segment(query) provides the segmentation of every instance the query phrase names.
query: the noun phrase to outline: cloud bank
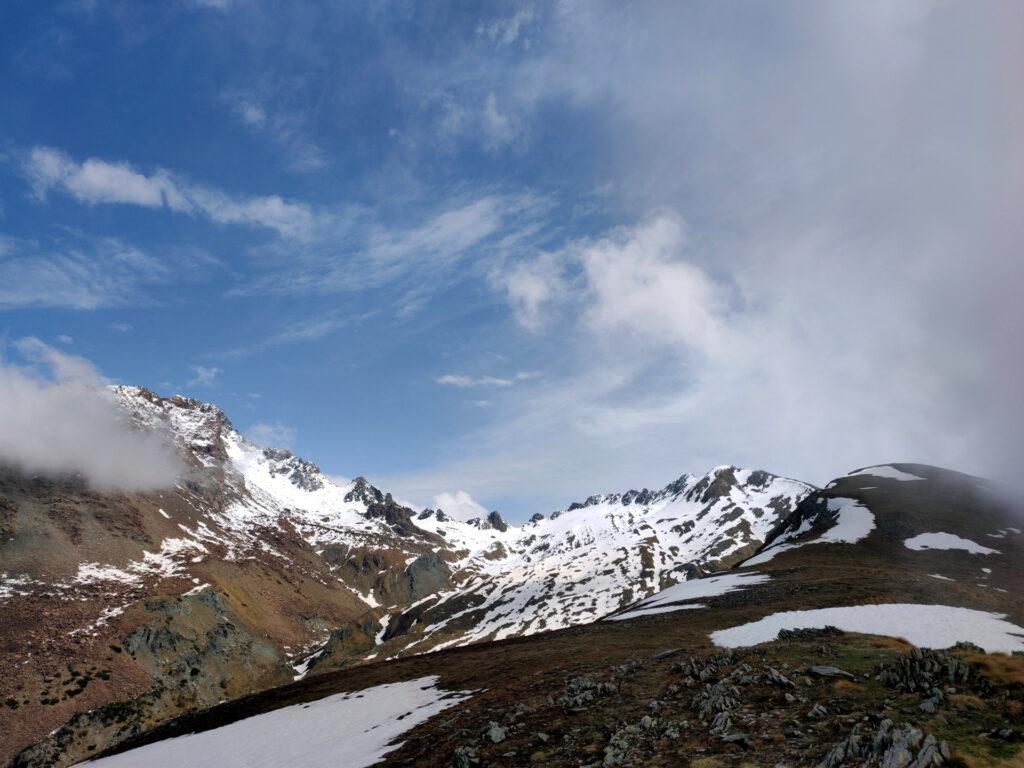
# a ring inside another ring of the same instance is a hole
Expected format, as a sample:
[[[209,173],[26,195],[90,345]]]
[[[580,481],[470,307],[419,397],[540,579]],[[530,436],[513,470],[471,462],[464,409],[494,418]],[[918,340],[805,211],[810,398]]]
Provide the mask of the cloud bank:
[[[89,485],[100,490],[142,491],[171,486],[183,470],[183,465],[171,446],[161,435],[134,430],[95,368],[87,360],[61,353],[35,338],[25,338],[12,346],[23,362],[19,365],[0,358],[0,463],[26,473],[54,476],[80,475]]]
[[[966,6],[938,2],[777,4],[756,23],[737,24],[734,12],[718,6],[650,3],[640,9],[599,2],[561,6],[534,26],[535,44],[510,67],[464,56],[451,64],[468,86],[447,96],[469,110],[480,91],[503,92],[502,105],[518,122],[540,121],[556,99],[598,116],[607,139],[601,168],[612,180],[621,225],[524,259],[506,260],[489,278],[522,329],[564,349],[562,371],[545,371],[545,386],[509,392],[491,423],[445,454],[443,463],[389,480],[403,493],[423,497],[429,487],[460,487],[480,498],[517,494],[524,485],[543,498],[663,483],[675,476],[725,462],[765,468],[818,483],[878,461],[924,461],[1018,482],[1024,467],[1024,363],[1017,349],[1024,330],[1024,305],[1016,298],[1024,279],[1024,221],[1012,202],[1024,193],[1024,102],[1011,91],[1004,74],[1024,67],[1023,51],[1006,32],[1024,22],[1024,9],[1012,5]]]

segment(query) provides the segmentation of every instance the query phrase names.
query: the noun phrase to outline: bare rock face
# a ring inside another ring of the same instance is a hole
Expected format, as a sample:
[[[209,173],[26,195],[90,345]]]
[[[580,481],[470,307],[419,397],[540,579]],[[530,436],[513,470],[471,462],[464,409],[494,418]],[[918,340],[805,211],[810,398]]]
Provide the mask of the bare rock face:
[[[257,630],[245,626],[231,611],[223,596],[213,591],[204,591],[198,594],[145,600],[143,606],[151,621],[127,636],[123,644],[124,651],[144,669],[179,696],[186,695],[193,706],[204,706],[260,688],[289,681],[293,675],[281,650],[259,635]]]

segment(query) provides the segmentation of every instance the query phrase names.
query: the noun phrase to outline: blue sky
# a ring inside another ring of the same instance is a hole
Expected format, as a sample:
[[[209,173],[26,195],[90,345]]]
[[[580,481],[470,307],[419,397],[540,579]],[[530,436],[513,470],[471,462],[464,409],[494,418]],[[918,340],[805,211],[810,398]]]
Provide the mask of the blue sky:
[[[124,2],[5,3],[0,22],[0,330],[16,363],[18,339],[32,337],[94,364],[107,378],[216,402],[242,430],[312,458],[337,476],[363,474],[419,505],[460,492],[514,517],[555,508],[592,492],[656,485],[724,462],[755,466],[820,482],[859,465],[921,459],[1004,477],[1020,470],[1016,355],[1001,354],[1022,324],[1009,287],[1018,283],[1020,221],[1005,201],[1022,190],[1021,105],[1004,76],[1022,61],[1008,30],[1021,21],[1019,9],[923,2],[844,4],[401,3],[289,4],[242,0]],[[993,302],[1010,313],[993,321]]]

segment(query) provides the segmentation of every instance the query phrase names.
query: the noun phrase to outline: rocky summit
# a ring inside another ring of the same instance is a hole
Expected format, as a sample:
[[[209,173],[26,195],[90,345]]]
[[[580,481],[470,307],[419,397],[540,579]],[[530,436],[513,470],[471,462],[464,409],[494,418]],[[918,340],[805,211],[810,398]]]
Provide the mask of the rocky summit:
[[[98,492],[75,477],[29,476],[7,468],[0,475],[0,634],[5,674],[0,681],[0,758],[18,766],[70,765],[101,755],[99,765],[371,765],[544,765],[843,766],[1018,765],[1024,702],[1024,515],[1014,490],[948,470],[908,463],[858,469],[820,488],[764,471],[725,466],[675,479],[662,488],[599,494],[515,526],[496,513],[462,522],[440,509],[413,510],[363,477],[340,483],[289,451],[253,444],[212,404],[116,386],[116,400],[137,429],[167,433],[188,468],[174,487],[147,493]],[[254,745],[225,755],[216,733]],[[357,752],[372,732],[383,742]]]

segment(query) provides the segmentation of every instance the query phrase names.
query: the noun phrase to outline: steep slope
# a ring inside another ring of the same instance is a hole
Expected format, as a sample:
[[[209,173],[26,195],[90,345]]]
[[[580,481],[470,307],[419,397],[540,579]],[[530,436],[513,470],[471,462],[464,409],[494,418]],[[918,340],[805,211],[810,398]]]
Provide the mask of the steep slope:
[[[123,749],[150,744],[148,752],[127,752],[100,767],[156,763],[198,742],[161,740],[197,732],[216,747],[259,722],[287,723],[271,733],[277,765],[309,745],[293,736],[310,727],[302,707],[347,692],[375,699],[384,685],[419,684],[430,701],[452,701],[441,715],[413,721],[386,750],[381,765],[456,766],[700,765],[929,766],[1010,766],[1019,764],[1024,736],[1019,715],[1024,711],[1024,561],[1023,506],[1001,489],[977,478],[931,467],[900,464],[857,471],[806,497],[763,550],[728,571],[670,586],[602,621],[558,631],[447,650],[317,676],[180,719],[122,744]],[[394,733],[406,710],[393,701],[364,726]],[[311,759],[346,761],[352,747],[329,735]],[[35,766],[67,729],[15,763]],[[196,768],[214,764],[191,748]],[[266,713],[282,713],[272,721],[249,720]],[[241,765],[229,755],[217,768]],[[946,651],[914,651],[912,644]]]
[[[692,575],[723,568],[752,553],[812,488],[771,474],[720,467],[701,477],[685,476],[663,489],[597,497],[518,527],[507,525],[497,513],[468,523],[452,520],[439,510],[412,511],[361,478],[338,485],[314,465],[285,451],[258,447],[238,433],[217,407],[181,397],[163,398],[138,387],[116,387],[112,393],[139,429],[165,431],[189,468],[174,488],[147,494],[97,493],[75,478],[42,478],[0,470],[0,602],[6,619],[0,627],[0,649],[11,673],[0,684],[0,752],[7,755],[81,713],[133,700],[135,729],[301,676],[375,659],[576,625],[591,620]],[[98,748],[126,735],[89,715],[79,729]]]

